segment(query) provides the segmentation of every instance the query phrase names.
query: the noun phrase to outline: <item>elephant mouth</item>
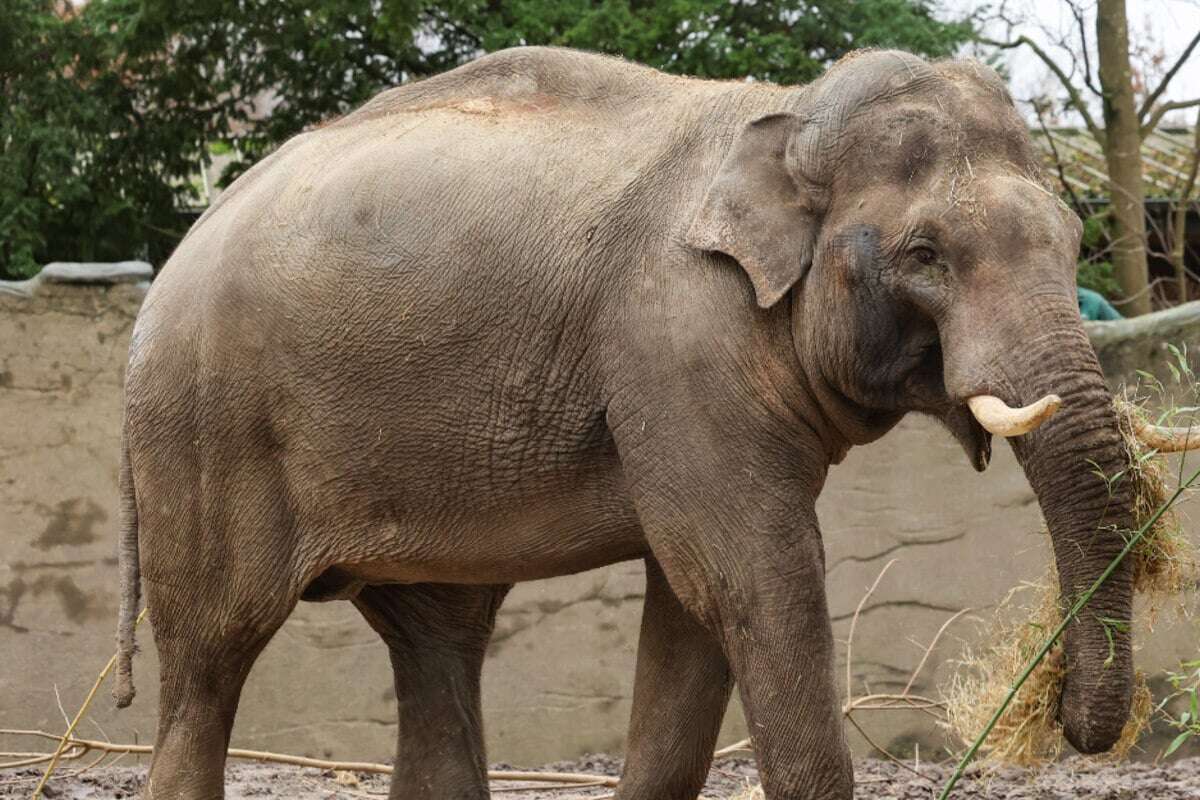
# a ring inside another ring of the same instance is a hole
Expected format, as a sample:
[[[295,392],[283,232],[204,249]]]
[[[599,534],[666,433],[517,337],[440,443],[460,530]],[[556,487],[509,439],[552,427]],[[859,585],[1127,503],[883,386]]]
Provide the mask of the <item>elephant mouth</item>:
[[[990,462],[992,451],[992,436],[979,422],[968,406],[966,397],[958,398],[948,396],[944,380],[943,355],[940,341],[935,332],[918,352],[904,380],[905,394],[915,401],[910,408],[940,420],[964,450],[972,466],[979,472],[985,471]],[[982,390],[974,394],[984,394]]]
[[[970,393],[964,402],[953,405],[946,417],[946,423],[963,447],[976,470],[982,473],[989,464],[991,453],[991,438],[993,434],[1007,438],[1018,437],[1035,430],[1058,411],[1063,401],[1057,394],[1047,394],[1033,403],[1023,406],[1012,406],[996,396],[981,391]]]
[[[976,472],[984,472],[989,465],[992,452],[992,434],[985,430],[965,403],[951,405],[940,417],[943,423],[962,447]]]

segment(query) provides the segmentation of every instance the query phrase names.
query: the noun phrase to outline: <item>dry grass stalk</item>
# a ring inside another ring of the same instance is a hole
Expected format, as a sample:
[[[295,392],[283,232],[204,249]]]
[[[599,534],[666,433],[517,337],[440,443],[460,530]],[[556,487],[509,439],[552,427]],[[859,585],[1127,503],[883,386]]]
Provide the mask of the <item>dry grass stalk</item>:
[[[69,721],[67,728],[61,737],[55,751],[50,757],[46,769],[34,790],[32,797],[36,800],[41,797],[46,784],[53,773],[67,748],[72,735],[93,701],[97,691],[114,667],[118,656],[114,654],[96,678],[91,689],[87,695],[83,704],[73,719]],[[149,609],[144,608],[133,623],[134,630],[143,621]]]
[[[965,743],[971,743],[986,724],[1028,662],[1063,619],[1057,572],[1052,565],[1043,579],[1023,588],[1032,594],[1014,614],[1013,599],[1021,593],[1015,590],[1000,606],[983,636],[988,644],[980,651],[967,650],[961,663],[967,668],[956,673],[946,691],[947,727]],[[984,766],[1007,764],[1038,767],[1059,756],[1063,740],[1057,712],[1065,670],[1060,643],[1032,673],[981,749]],[[1167,603],[1176,603],[1195,582],[1196,562],[1193,546],[1181,529],[1177,513],[1171,510],[1162,515],[1131,552],[1135,593],[1147,603],[1150,627],[1159,609]],[[1146,413],[1141,405],[1124,400],[1116,403],[1130,467],[1118,476],[1109,476],[1110,482],[1125,481],[1132,494],[1135,526],[1142,526],[1167,501],[1169,468],[1165,459],[1144,447],[1133,432]],[[1119,760],[1126,756],[1149,725],[1153,704],[1144,673],[1137,671],[1129,719],[1116,745],[1100,759]]]

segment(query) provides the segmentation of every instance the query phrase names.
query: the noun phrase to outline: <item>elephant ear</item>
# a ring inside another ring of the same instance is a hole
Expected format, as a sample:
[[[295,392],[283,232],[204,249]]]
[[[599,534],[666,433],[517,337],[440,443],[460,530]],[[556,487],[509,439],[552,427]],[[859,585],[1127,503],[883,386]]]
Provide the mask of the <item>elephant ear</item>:
[[[808,179],[798,174],[796,151],[804,146],[799,117],[789,114],[773,114],[750,122],[734,143],[707,190],[701,209],[684,237],[687,244],[698,249],[721,252],[737,260],[752,282],[758,305],[763,309],[771,307],[804,277],[813,260],[819,224],[814,191]]]

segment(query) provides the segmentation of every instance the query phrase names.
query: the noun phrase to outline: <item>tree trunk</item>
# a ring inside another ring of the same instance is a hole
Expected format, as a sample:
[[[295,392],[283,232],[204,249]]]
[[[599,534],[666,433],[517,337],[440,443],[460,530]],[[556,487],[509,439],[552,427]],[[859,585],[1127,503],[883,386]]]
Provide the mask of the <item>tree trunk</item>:
[[[1107,165],[1114,226],[1113,259],[1116,276],[1124,296],[1118,307],[1128,316],[1140,315],[1151,311],[1148,278],[1140,129],[1135,104],[1129,53],[1125,0],[1099,0],[1097,12],[1097,38],[1099,57],[1099,76],[1103,93],[1103,112],[1106,130],[1104,148]]]
[[[1175,271],[1178,293],[1178,302],[1188,302],[1188,280],[1185,261],[1186,225],[1188,212],[1193,203],[1191,199],[1200,166],[1200,115],[1198,115],[1194,133],[1195,140],[1187,179],[1184,184],[1179,197],[1173,207],[1171,230],[1172,241],[1170,258]]]

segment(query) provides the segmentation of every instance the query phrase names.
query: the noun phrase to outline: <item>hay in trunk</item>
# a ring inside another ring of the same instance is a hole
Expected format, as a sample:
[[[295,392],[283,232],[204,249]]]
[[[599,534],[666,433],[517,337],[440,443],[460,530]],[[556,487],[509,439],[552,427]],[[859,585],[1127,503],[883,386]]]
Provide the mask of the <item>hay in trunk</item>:
[[[966,745],[974,741],[1050,633],[1062,622],[1064,610],[1059,601],[1059,581],[1051,556],[1049,570],[1041,580],[1010,593],[986,626],[983,649],[967,651],[961,661],[965,669],[957,672],[946,691],[946,727]],[[1058,713],[1065,668],[1062,647],[1059,642],[1031,674],[979,752],[985,766],[1013,765],[1038,766],[1057,758],[1064,743]],[[1196,561],[1192,545],[1181,529],[1174,510],[1163,515],[1131,551],[1134,593],[1147,605],[1151,626],[1159,609],[1170,602],[1183,608],[1183,595],[1195,579]],[[1116,402],[1129,465],[1120,475],[1107,477],[1114,486],[1121,480],[1132,488],[1134,524],[1140,527],[1168,499],[1169,466],[1164,458],[1144,447],[1134,434],[1137,421],[1144,418],[1145,410],[1135,402]],[[1129,719],[1117,744],[1100,758],[1117,760],[1125,757],[1149,725],[1153,704],[1144,673],[1137,671]]]
[[[1061,620],[1056,577],[1052,572],[1046,578],[1012,591],[988,624],[984,640],[991,643],[979,651],[967,648],[960,661],[962,668],[956,672],[945,692],[947,728],[968,745],[986,725],[1029,660],[1036,654],[1046,637]],[[981,752],[988,762],[1026,766],[1043,763],[1056,757],[1061,750],[1062,734],[1057,718],[1059,698],[1065,669],[1062,647],[1057,644],[1030,676],[994,729]]]
[[[1183,531],[1177,512],[1173,508],[1161,517],[1133,551],[1134,591],[1150,603],[1151,617],[1156,614],[1162,602],[1181,605],[1188,589],[1195,583],[1197,562],[1194,546]],[[1149,420],[1145,407],[1130,400],[1117,400],[1119,424],[1130,466],[1126,477],[1132,484],[1134,521],[1139,525],[1153,514],[1169,497],[1168,483],[1171,475],[1170,466],[1166,459],[1143,445],[1134,433],[1136,425]]]

